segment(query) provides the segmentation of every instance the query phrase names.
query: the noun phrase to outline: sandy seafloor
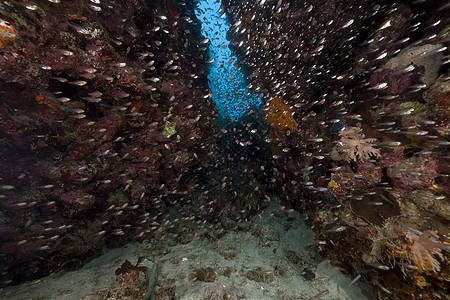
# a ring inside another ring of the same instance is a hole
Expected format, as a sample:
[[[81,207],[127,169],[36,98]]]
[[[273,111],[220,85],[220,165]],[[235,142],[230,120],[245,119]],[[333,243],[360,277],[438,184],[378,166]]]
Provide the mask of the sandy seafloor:
[[[127,258],[133,265],[141,255],[148,258],[141,265],[151,268],[153,264],[150,258],[157,260],[159,271],[157,291],[161,283],[174,278],[176,287],[175,298],[182,300],[200,300],[205,298],[206,291],[211,285],[219,284],[224,287],[229,299],[325,299],[346,299],[355,300],[376,299],[375,293],[368,283],[361,280],[350,286],[351,278],[345,276],[331,265],[328,259],[318,255],[313,246],[314,233],[303,221],[297,212],[282,211],[274,204],[266,209],[262,214],[251,219],[254,227],[261,226],[261,234],[256,235],[249,232],[233,232],[225,234],[218,242],[198,237],[184,246],[170,246],[165,241],[155,240],[131,244],[112,250],[93,260],[77,271],[51,275],[33,283],[26,283],[0,290],[0,299],[23,300],[40,300],[99,299],[89,296],[100,290],[112,288],[116,280],[115,271]],[[214,282],[192,281],[192,275],[195,269],[211,267],[216,275]],[[259,268],[272,277],[273,281],[267,283],[254,281],[247,278],[247,272]],[[316,279],[304,278],[305,269],[314,273]],[[318,296],[324,290],[328,291]]]

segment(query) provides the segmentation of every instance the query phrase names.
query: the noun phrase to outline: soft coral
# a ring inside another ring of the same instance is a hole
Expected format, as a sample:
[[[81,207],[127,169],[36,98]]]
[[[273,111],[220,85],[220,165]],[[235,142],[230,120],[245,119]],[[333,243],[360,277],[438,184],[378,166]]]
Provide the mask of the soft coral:
[[[371,143],[375,142],[377,140],[374,138],[365,138],[365,136],[362,132],[362,129],[358,127],[352,127],[350,128],[346,128],[338,133],[341,138],[337,143],[337,146],[333,150],[331,154],[334,160],[344,160],[348,162],[352,160],[357,161],[361,161],[368,160],[370,156],[379,157],[382,155],[379,149],[373,147]]]
[[[439,262],[433,256],[435,253],[441,260],[445,259],[440,249],[444,248],[444,244],[440,243],[438,240],[438,236],[437,231],[427,230],[420,235],[410,232],[406,232],[406,238],[414,243],[411,245],[411,251],[412,261],[419,267],[423,270],[426,271],[430,270],[436,273],[440,271],[440,266]]]

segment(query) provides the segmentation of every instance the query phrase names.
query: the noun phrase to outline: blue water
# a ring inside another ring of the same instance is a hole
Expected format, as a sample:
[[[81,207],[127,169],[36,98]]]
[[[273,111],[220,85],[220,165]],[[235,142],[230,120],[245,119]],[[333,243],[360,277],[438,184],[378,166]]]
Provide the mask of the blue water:
[[[230,29],[225,16],[220,17],[224,12],[219,12],[220,8],[220,1],[214,0],[200,0],[195,12],[197,17],[201,22],[203,36],[210,40],[208,44],[209,58],[215,60],[209,66],[209,72],[208,77],[210,92],[219,114],[218,124],[224,127],[231,122],[239,121],[240,118],[248,114],[250,110],[257,108],[262,103],[259,95],[250,93],[246,86],[244,71],[238,64],[237,58],[228,47],[230,43],[226,38],[226,34]]]

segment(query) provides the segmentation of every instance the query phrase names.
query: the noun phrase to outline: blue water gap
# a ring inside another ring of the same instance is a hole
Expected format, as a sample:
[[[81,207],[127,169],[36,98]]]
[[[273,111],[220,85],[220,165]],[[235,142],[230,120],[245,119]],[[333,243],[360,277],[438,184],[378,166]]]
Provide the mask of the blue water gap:
[[[230,41],[225,37],[230,28],[225,15],[220,9],[220,0],[199,0],[198,5],[195,10],[196,16],[201,21],[202,35],[210,40],[208,44],[209,58],[215,60],[209,63],[209,68],[208,79],[211,96],[215,104],[219,114],[219,118],[218,122],[220,126],[227,127],[249,113],[250,110],[255,109],[262,104],[259,94],[251,94],[247,88],[244,73],[236,57],[229,48]]]

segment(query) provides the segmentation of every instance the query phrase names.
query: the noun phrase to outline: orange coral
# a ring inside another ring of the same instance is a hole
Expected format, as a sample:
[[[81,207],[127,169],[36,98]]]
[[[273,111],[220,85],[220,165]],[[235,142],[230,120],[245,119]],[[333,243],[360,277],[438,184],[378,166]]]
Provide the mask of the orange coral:
[[[139,112],[139,111],[143,105],[143,102],[141,101],[136,101],[138,102],[134,102],[131,106],[131,111],[134,112]]]
[[[50,114],[55,114],[57,108],[58,102],[54,101],[55,100],[50,100],[47,98],[40,95],[35,95],[35,100],[38,104],[47,106],[50,110],[49,109]]]
[[[293,117],[292,107],[285,103],[281,97],[275,97],[270,100],[265,111],[266,120],[267,124],[278,131],[283,133],[287,130],[293,131],[296,127],[296,123]]]
[[[14,28],[10,23],[0,19],[0,48],[4,47],[3,46],[3,42],[6,41],[14,41],[15,39],[15,33]]]
[[[56,101],[50,101],[46,98],[42,96],[38,95],[36,95],[35,98],[36,101],[40,104],[46,105],[47,107],[52,108],[58,105]]]
[[[112,89],[113,90],[117,93],[125,93],[126,90],[129,93],[142,93],[144,92],[141,85],[137,83],[135,79],[131,78],[127,78],[115,83],[111,82],[110,85]]]
[[[83,16],[81,17],[76,14],[70,14],[72,15],[68,15],[67,18],[70,20],[84,21],[83,22],[87,20],[87,17]]]
[[[425,278],[422,276],[416,273],[414,277],[413,275],[415,285],[422,289],[427,286],[429,285]]]

